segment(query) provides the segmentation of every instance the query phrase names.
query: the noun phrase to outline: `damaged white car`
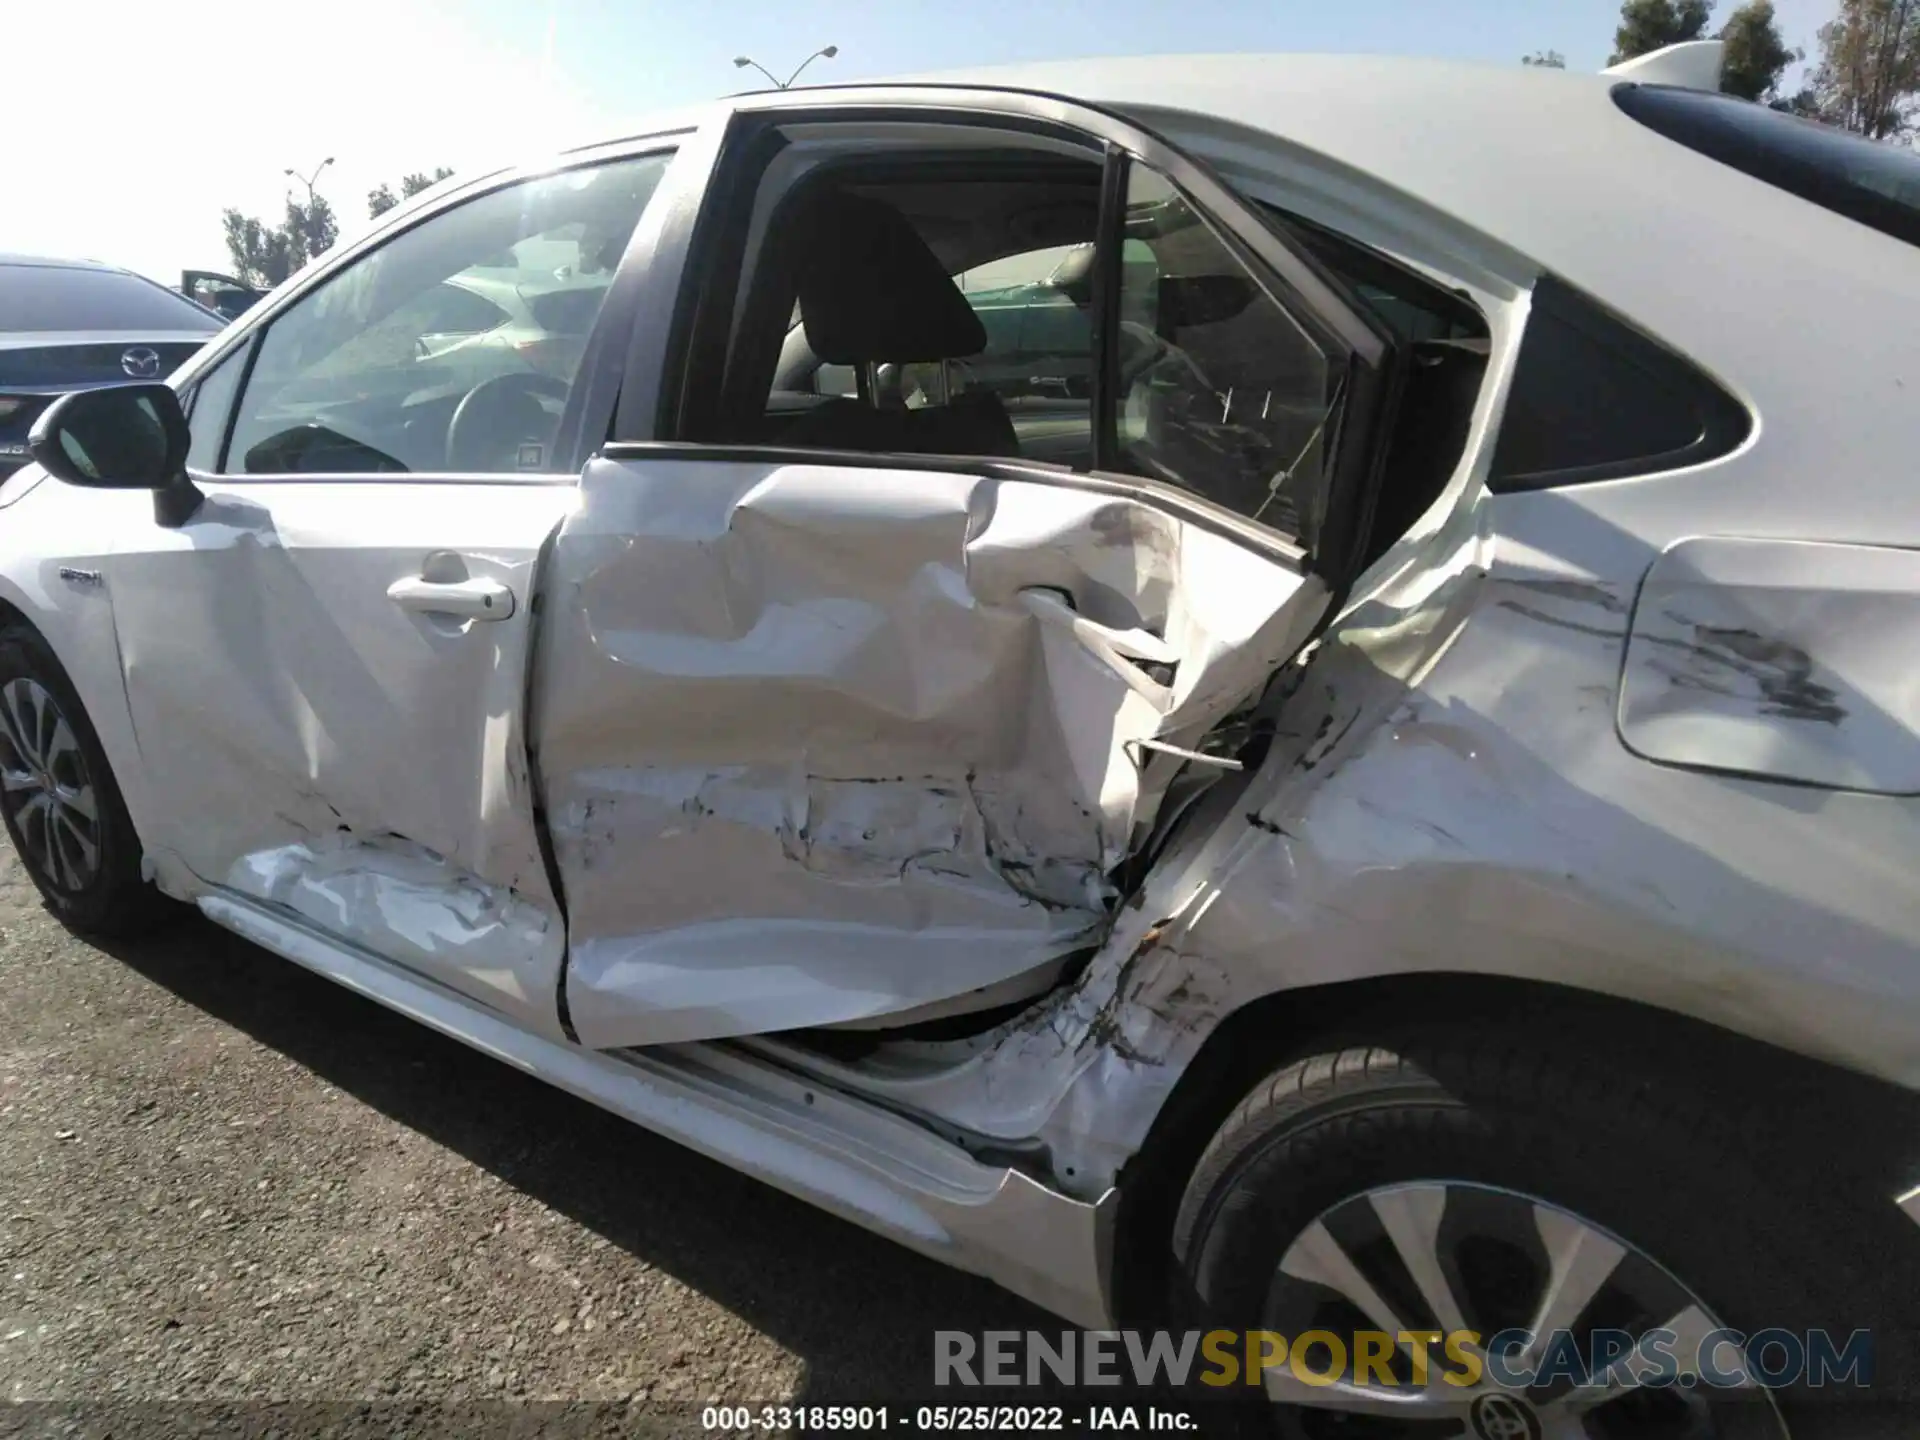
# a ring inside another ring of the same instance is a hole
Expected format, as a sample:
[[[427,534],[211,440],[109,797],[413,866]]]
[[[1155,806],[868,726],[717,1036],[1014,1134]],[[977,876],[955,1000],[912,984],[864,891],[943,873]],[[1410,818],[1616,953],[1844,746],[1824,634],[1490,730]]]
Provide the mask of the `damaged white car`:
[[[1920,485],[1920,159],[1712,93],[1718,48],[1670,50],[1604,77],[1360,58],[1123,59],[955,79],[750,95],[418,200],[276,291],[170,380],[68,397],[37,424],[32,465],[0,487],[0,762],[7,827],[52,910],[79,930],[134,934],[186,901],[217,924],[610,1109],[1080,1322],[1350,1336],[1344,1370],[1275,1365],[1215,1415],[1254,1434],[1607,1437],[1860,1434],[1861,1408],[1716,1334],[1835,1334],[1895,1323],[1920,1231],[1920,884]],[[568,266],[569,329],[445,362],[424,298],[518,265],[533,284]],[[1410,1334],[1525,1359],[1555,1334],[1677,1337],[1666,1380],[1628,1356],[1585,1379],[1427,1373]],[[1019,259],[1051,288],[1046,346],[1004,364],[958,276]]]

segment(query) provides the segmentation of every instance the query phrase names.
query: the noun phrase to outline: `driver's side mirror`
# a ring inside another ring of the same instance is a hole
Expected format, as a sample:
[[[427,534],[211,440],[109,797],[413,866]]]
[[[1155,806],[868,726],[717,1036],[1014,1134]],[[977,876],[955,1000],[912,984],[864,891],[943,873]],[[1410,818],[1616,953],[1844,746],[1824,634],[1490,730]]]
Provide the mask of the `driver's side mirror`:
[[[184,471],[191,435],[176,391],[161,382],[76,391],[60,398],[37,418],[28,437],[29,454],[51,475],[67,483],[88,488],[153,490],[156,518],[162,525],[177,526],[190,517],[202,497]]]

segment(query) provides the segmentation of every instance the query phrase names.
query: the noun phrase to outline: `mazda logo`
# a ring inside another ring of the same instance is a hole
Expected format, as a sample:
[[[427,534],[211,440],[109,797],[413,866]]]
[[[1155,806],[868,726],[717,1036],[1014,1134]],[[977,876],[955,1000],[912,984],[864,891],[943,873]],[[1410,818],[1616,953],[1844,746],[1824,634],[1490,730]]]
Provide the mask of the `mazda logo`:
[[[157,351],[148,346],[135,346],[124,351],[120,358],[121,367],[126,375],[135,379],[155,379],[160,373],[161,357]]]
[[[1476,1440],[1541,1440],[1542,1432],[1539,1421],[1531,1405],[1523,1399],[1502,1393],[1488,1393],[1478,1397],[1471,1406],[1470,1417]]]

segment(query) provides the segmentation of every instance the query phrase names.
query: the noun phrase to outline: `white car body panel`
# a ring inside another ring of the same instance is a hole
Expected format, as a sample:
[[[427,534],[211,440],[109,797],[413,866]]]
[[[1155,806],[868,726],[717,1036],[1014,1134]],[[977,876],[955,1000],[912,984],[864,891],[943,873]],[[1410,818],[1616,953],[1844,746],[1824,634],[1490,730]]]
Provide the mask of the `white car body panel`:
[[[568,1010],[581,1041],[601,1049],[866,1020],[979,991],[1098,941],[1115,894],[1108,876],[1142,840],[1180,760],[1138,749],[1139,741],[1192,744],[1298,649],[1324,610],[1325,590],[1284,546],[1268,555],[1139,500],[1123,485],[773,462],[595,460],[553,549],[537,696],[536,752],[571,922]],[[1177,668],[1163,684],[1135,659]],[[1058,594],[1084,597],[1078,614]]]
[[[1920,261],[1913,248],[1680,147],[1619,112],[1609,78],[1361,57],[1193,57],[1106,60],[951,76],[1106,105],[1205,161],[1241,194],[1279,203],[1467,293],[1488,319],[1493,349],[1464,455],[1446,490],[1359,581],[1275,714],[1280,733],[1258,773],[1224,778],[1189,811],[1132,901],[1093,934],[1093,910],[1046,912],[991,867],[982,828],[938,887],[865,883],[908,835],[953,834],[944,787],[973,758],[906,721],[939,714],[1010,777],[1039,769],[1053,789],[1038,838],[1085,875],[1151,824],[1157,791],[1113,763],[1123,738],[1198,734],[1200,713],[1122,686],[1039,608],[990,587],[996,525],[1078,573],[1140,552],[1090,557],[1085,486],[862,470],[870,518],[938,537],[824,581],[822,515],[859,515],[833,466],[603,457],[579,488],[451,483],[209,485],[212,505],[238,507],[192,582],[167,561],[191,543],[154,527],[148,497],[27,484],[0,513],[0,597],[37,624],[75,679],[162,883],[225,926],[568,1089],[1089,1324],[1105,1320],[1114,1187],[1200,1050],[1249,1003],[1367,981],[1501,977],[1629,1000],[1920,1090],[1920,799],[1915,798],[1912,554],[1920,551],[1915,343]],[[1694,468],[1533,493],[1489,494],[1488,468],[1536,278],[1551,272],[1713,374],[1757,420],[1740,449]],[[1020,973],[1073,936],[1098,947],[1075,979],[988,1033],[948,1042],[889,1040],[858,1063],[776,1036],[611,1056],[594,1049],[878,1017]],[[1181,580],[1196,630],[1160,638],[1200,665],[1201,707],[1254,691],[1320,597],[1256,570],[1261,604],[1235,612],[1202,565]],[[1765,686],[1678,690],[1657,661],[1688,641],[1666,598],[1709,606],[1695,622],[1791,645],[1844,712],[1831,723],[1783,714]],[[455,647],[385,598],[435,550],[477,556],[528,605]],[[543,786],[574,951],[568,964],[530,799]],[[963,631],[914,630],[878,580],[964,614]],[[877,801],[806,780],[928,776]],[[293,303],[342,250],[240,321],[245,329]],[[678,270],[649,275],[647,322],[664,325]],[[737,682],[779,664],[787,712]],[[700,198],[679,161],[662,191],[684,210]],[[834,91],[740,103],[830,105]],[[530,637],[540,703],[524,713]],[[687,943],[728,915],[719,946]],[[714,488],[674,488],[695,467]]]
[[[1647,572],[1635,601],[1621,685],[1619,727],[1625,745],[1651,761],[1849,791],[1912,796],[1920,787],[1920,551],[1878,547],[1702,538],[1681,542],[1665,551]]]
[[[406,609],[387,593],[397,581],[487,578],[528,597],[535,557],[574,496],[569,485],[411,478],[376,485],[341,481],[205,482],[206,503],[185,527],[129,526],[106,566],[140,765],[152,792],[145,844],[174,858],[196,881],[275,903],[356,944],[484,1001],[545,1034],[559,1034],[554,1005],[565,933],[536,837],[523,727],[533,617],[525,603],[503,621],[468,620]]]

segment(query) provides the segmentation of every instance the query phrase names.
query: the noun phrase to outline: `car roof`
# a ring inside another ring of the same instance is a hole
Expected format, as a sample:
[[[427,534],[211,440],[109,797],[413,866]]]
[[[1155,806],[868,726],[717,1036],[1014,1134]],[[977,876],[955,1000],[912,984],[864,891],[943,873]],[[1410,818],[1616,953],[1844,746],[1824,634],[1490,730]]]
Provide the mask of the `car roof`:
[[[1150,122],[1187,115],[1217,134],[1240,128],[1297,144],[1437,207],[1482,232],[1514,243],[1540,235],[1543,223],[1590,235],[1592,203],[1566,210],[1542,205],[1543,191],[1566,192],[1599,183],[1604,192],[1625,168],[1613,162],[1632,150],[1631,169],[1665,176],[1697,159],[1622,115],[1609,98],[1623,78],[1551,68],[1372,54],[1200,54],[1047,62],[906,77],[905,83],[1002,87],[1068,97]]]

